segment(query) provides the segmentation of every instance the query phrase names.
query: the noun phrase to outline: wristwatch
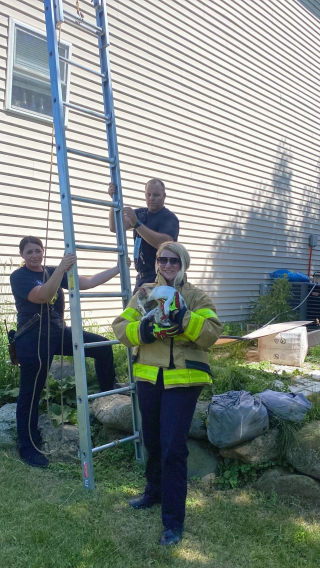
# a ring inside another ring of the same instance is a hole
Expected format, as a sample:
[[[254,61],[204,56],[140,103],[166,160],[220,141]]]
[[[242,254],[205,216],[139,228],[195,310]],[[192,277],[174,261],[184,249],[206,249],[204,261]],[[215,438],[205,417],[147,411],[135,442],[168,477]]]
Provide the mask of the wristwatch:
[[[137,223],[132,227],[135,229],[136,229],[142,225],[141,221],[139,220],[137,220]]]

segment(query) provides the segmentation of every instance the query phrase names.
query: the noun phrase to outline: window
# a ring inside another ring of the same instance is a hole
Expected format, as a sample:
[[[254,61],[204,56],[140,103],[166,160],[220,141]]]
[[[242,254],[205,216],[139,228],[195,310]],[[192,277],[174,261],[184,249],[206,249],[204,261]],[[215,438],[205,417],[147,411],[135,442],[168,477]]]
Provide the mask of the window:
[[[52,107],[49,68],[46,35],[12,19],[10,20],[8,61],[8,67],[6,101],[6,109],[13,112],[48,121],[52,121]],[[69,96],[69,66],[64,62],[60,61],[60,69],[63,100],[68,102]],[[59,46],[59,54],[67,59],[71,57],[71,45],[64,42]]]

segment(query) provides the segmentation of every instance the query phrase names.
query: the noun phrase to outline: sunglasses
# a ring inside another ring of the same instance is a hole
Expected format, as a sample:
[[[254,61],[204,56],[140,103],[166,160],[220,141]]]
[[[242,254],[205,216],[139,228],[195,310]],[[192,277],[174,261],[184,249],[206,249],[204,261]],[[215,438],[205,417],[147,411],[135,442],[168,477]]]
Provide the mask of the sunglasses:
[[[165,266],[169,261],[170,265],[175,266],[181,263],[179,258],[165,257],[157,257],[157,264],[161,266]]]

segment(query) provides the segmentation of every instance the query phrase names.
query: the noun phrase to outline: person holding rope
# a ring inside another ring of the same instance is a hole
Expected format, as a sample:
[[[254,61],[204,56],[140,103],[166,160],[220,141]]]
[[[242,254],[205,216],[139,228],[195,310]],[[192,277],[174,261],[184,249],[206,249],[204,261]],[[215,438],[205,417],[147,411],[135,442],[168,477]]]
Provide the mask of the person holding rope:
[[[208,357],[205,351],[213,345],[220,335],[221,325],[217,317],[213,303],[206,293],[188,282],[185,274],[190,264],[189,254],[183,245],[171,242],[165,242],[159,248],[156,254],[156,265],[157,275],[155,284],[146,284],[130,301],[126,309],[112,324],[116,336],[126,347],[135,347],[133,372],[137,385],[137,391],[142,420],[143,439],[148,455],[145,474],[147,482],[144,494],[131,500],[129,504],[135,509],[145,509],[161,502],[164,530],[159,543],[164,546],[176,544],[181,540],[185,515],[185,504],[187,492],[187,439],[197,400],[204,385],[212,383]],[[169,312],[169,324],[166,328],[156,323],[153,316],[147,316],[142,319],[140,305],[141,301],[140,292],[144,294],[161,286],[172,286],[175,290]]]
[[[156,276],[155,265],[156,249],[164,242],[173,241],[177,241],[179,230],[179,221],[175,214],[164,206],[166,195],[164,183],[159,179],[151,179],[146,184],[145,189],[146,207],[135,209],[128,207],[124,207],[123,212],[123,223],[125,231],[133,229],[134,245],[134,257],[135,267],[137,271],[136,283],[133,294],[137,291],[138,287],[146,283],[154,282]],[[110,207],[109,216],[109,223],[110,231],[116,233],[114,214],[114,209]],[[114,183],[109,184],[108,192],[111,197],[116,193],[116,187]]]
[[[17,311],[17,337],[15,341],[16,350],[20,366],[20,388],[17,404],[17,427],[20,458],[33,467],[47,467],[49,462],[39,450],[40,436],[38,429],[38,407],[41,393],[44,387],[48,372],[54,355],[73,356],[71,328],[64,325],[64,296],[62,288],[68,289],[67,272],[77,260],[76,254],[66,254],[56,268],[43,266],[44,247],[42,242],[38,237],[28,236],[22,239],[19,245],[19,251],[25,263],[11,274],[10,281]],[[101,392],[114,389],[115,375],[112,347],[107,345],[85,350],[85,356],[94,358],[97,378]],[[79,286],[81,290],[93,288],[108,281],[119,273],[119,268],[116,266],[90,277],[79,276]],[[107,341],[105,337],[84,330],[84,343]]]

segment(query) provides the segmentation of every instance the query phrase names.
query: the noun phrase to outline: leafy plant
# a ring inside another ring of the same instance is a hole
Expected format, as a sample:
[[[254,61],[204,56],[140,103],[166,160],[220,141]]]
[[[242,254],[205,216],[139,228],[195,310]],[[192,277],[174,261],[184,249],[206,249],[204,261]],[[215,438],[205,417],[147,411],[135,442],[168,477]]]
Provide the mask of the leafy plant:
[[[215,479],[215,484],[221,489],[232,489],[237,487],[241,487],[250,482],[255,481],[262,472],[275,466],[275,462],[263,462],[256,464],[245,464],[238,461],[227,458],[222,460],[218,463],[219,475]]]
[[[299,311],[293,311],[289,303],[292,298],[292,293],[290,284],[288,280],[284,278],[279,278],[274,281],[266,295],[261,296],[251,303],[250,309],[251,311],[250,321],[259,325],[264,325],[275,316],[277,316],[273,323],[278,323],[286,321],[293,321],[299,319]]]
[[[58,381],[49,376],[47,383],[47,388],[42,393],[40,400],[40,410],[46,412],[49,407],[50,417],[57,426],[63,422],[68,423],[77,424],[77,411],[76,409],[77,405],[75,383],[75,378],[69,376],[60,381]]]

